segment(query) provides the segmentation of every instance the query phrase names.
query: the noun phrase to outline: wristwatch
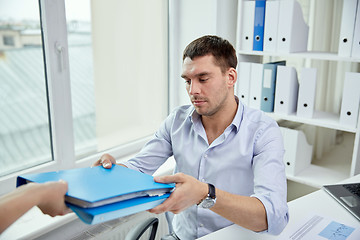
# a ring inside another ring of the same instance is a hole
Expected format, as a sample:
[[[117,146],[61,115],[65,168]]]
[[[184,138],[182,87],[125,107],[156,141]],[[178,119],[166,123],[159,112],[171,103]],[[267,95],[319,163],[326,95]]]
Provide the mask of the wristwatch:
[[[199,206],[205,209],[209,209],[215,205],[216,201],[215,186],[209,183],[208,184],[209,189],[207,197],[201,201],[198,205]]]

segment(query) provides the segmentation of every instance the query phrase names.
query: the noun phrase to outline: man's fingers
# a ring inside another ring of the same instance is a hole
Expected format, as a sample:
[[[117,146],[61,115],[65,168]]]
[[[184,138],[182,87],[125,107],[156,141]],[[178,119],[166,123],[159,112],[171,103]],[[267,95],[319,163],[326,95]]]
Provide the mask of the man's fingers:
[[[94,167],[102,165],[101,164],[101,159],[97,160],[97,161],[93,163],[91,167]]]
[[[173,203],[172,198],[172,196],[170,195],[171,196],[167,199],[161,204],[153,208],[148,210],[148,212],[156,214],[160,214],[167,211],[170,211],[173,204],[172,201]]]
[[[111,168],[112,166],[112,162],[108,159],[106,159],[101,162],[101,163],[104,168]]]
[[[70,213],[74,212],[68,207],[66,207],[63,213],[63,215],[65,215],[69,213]]]
[[[102,155],[100,159],[95,162],[92,166],[92,167],[99,166],[103,166],[105,168],[111,168],[113,164],[116,164],[116,162],[114,158],[110,155],[109,154],[106,154]]]
[[[158,176],[154,177],[154,181],[156,182],[163,183],[178,183],[183,181],[183,176],[182,178],[183,174],[182,173],[178,173],[174,175]]]

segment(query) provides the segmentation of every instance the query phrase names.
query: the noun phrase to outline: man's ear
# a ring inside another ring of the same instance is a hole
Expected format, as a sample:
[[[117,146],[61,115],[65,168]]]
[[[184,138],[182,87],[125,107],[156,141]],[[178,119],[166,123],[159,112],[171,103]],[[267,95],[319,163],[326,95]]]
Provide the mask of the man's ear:
[[[231,67],[228,71],[228,83],[229,87],[234,87],[235,84],[237,80],[237,73],[236,69],[235,69]]]

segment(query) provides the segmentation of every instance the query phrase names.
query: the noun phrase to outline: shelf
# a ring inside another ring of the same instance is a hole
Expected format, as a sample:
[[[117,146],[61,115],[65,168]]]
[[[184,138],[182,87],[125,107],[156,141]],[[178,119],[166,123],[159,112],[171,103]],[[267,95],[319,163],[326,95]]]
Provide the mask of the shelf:
[[[298,117],[295,113],[290,115],[275,113],[265,113],[269,116],[276,120],[280,120],[280,119],[301,123],[303,123],[316,126],[327,128],[344,131],[346,132],[355,133],[357,129],[355,128],[340,124],[339,121],[340,118],[339,115],[331,113],[318,111],[315,111],[313,117],[314,118],[308,118]]]
[[[341,144],[336,145],[329,151],[320,159],[313,160],[311,165],[307,168],[302,171],[296,176],[292,175],[286,175],[289,180],[303,184],[317,188],[321,188],[324,184],[334,184],[339,182],[350,177],[351,159],[354,143],[354,134],[348,133],[343,133],[343,140]]]
[[[359,62],[360,62],[360,59],[357,59],[349,57],[342,57],[337,54],[338,53],[321,52],[311,51],[307,52],[287,53],[268,52],[258,51],[240,51],[242,50],[238,51],[238,54],[247,55],[265,56],[280,57],[294,57],[305,58],[322,60],[335,61]]]
[[[287,179],[296,182],[310,186],[320,189],[323,185],[328,184],[334,184],[339,182],[350,177],[349,173],[344,173],[325,167],[315,165],[311,164],[310,166],[301,172],[300,173],[300,174],[295,176],[291,175],[287,175]]]

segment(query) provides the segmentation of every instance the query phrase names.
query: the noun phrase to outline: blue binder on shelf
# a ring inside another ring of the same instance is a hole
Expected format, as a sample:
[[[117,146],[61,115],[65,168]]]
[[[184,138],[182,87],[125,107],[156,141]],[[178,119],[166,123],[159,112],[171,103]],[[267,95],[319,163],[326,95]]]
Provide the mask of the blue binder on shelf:
[[[253,44],[253,50],[256,51],[263,51],[264,33],[265,12],[266,5],[266,1],[264,0],[256,0],[255,2],[255,6],[254,25]]]
[[[275,93],[277,69],[278,65],[285,66],[286,62],[287,61],[278,61],[280,62],[265,63],[263,67],[263,78],[262,85],[261,98],[260,109],[265,112],[273,112],[274,110],[274,103]]]
[[[174,184],[155,183],[152,176],[121,166],[115,165],[110,169],[106,169],[100,166],[91,168],[81,168],[42,173],[28,174],[17,177],[17,187],[30,182],[43,183],[62,179],[68,183],[68,191],[65,196],[65,202],[85,223],[93,224],[138,212],[149,209],[158,205],[167,198],[174,187]]]

